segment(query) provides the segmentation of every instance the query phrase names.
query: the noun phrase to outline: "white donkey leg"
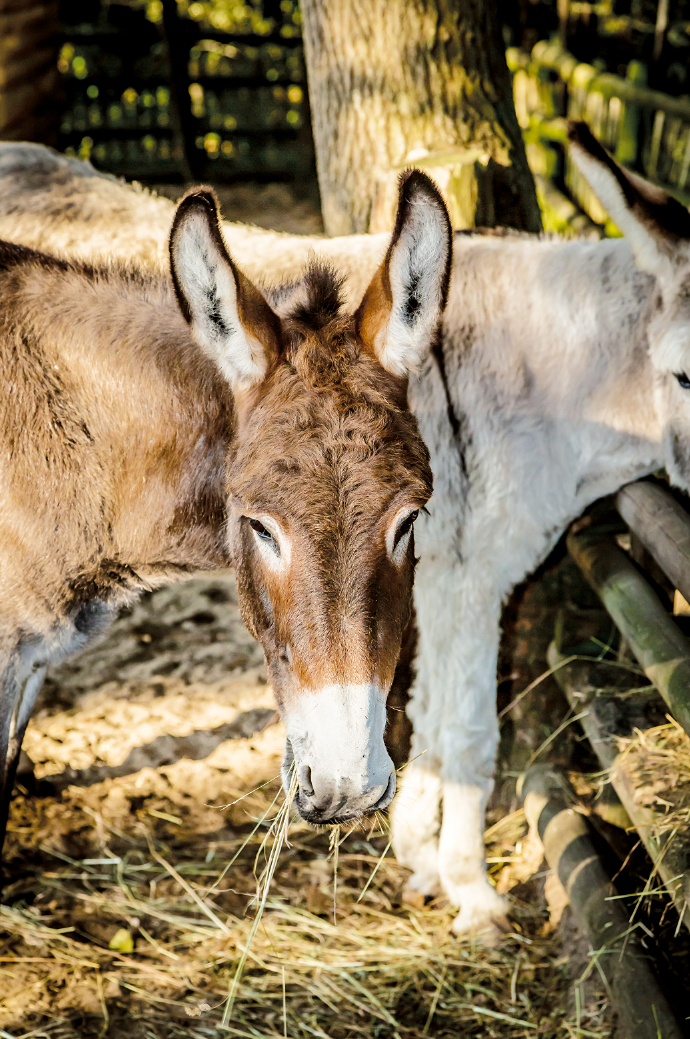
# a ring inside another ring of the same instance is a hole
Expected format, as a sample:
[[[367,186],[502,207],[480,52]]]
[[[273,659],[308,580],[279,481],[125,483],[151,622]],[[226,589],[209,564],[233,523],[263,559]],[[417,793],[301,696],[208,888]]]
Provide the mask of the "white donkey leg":
[[[483,837],[486,803],[493,787],[493,777],[499,734],[496,710],[496,673],[499,638],[500,598],[487,584],[486,575],[464,575],[456,629],[448,654],[452,668],[445,691],[441,739],[443,816],[439,844],[439,872],[443,889],[460,912],[454,923],[455,933],[484,932],[485,939],[491,940],[507,929],[507,904],[496,892],[487,875]]]
[[[408,764],[403,772],[398,791],[391,810],[393,847],[398,861],[412,869],[413,873],[406,885],[425,896],[438,893],[439,883],[438,839],[440,822],[441,778],[439,772],[430,770],[422,758]]]
[[[393,845],[398,859],[413,870],[410,886],[425,894],[432,894],[439,884],[460,912],[454,924],[455,932],[482,931],[490,940],[506,928],[507,905],[490,883],[486,870],[483,839],[485,803],[491,791],[498,738],[496,710],[496,669],[499,637],[500,597],[492,584],[490,571],[472,566],[425,566],[422,558],[415,589],[419,641],[416,679],[408,709],[414,728],[411,764],[407,766],[392,818]]]
[[[439,866],[442,886],[453,905],[461,909],[452,926],[456,934],[474,933],[479,934],[490,943],[509,929],[507,903],[496,891],[487,877],[483,836],[486,792],[482,785],[445,781],[443,785],[443,823],[439,844]]]

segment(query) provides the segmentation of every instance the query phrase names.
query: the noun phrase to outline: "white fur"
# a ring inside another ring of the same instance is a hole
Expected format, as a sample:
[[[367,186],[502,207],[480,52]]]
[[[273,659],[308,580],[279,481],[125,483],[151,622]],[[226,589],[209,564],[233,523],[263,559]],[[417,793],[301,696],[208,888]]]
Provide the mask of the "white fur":
[[[347,797],[349,809],[363,811],[377,803],[384,794],[394,774],[393,764],[385,749],[383,735],[386,722],[385,697],[379,688],[371,684],[329,685],[317,691],[300,691],[292,698],[287,716],[288,733],[298,777],[310,770],[315,802],[321,805],[336,804],[342,797]]]
[[[263,380],[268,367],[268,359],[263,345],[245,329],[240,318],[237,285],[233,271],[220,251],[211,233],[206,212],[200,208],[193,208],[184,213],[172,242],[172,252],[180,285],[192,311],[192,330],[198,343],[217,365],[233,388],[247,388]],[[209,299],[216,301],[224,329],[220,329],[211,317]]]
[[[410,399],[431,455],[435,483],[429,510],[416,524],[416,545],[420,558],[414,589],[419,639],[416,679],[408,712],[414,724],[412,754],[392,822],[397,857],[413,869],[416,888],[430,895],[439,885],[460,908],[456,930],[502,928],[505,906],[485,879],[482,838],[484,806],[492,788],[498,733],[495,705],[500,608],[514,586],[542,561],[566,527],[590,501],[663,464],[661,425],[650,389],[654,379],[646,341],[654,284],[634,269],[626,241],[600,243],[457,238],[451,299],[443,323],[445,360],[455,412],[461,417],[465,470],[447,418],[447,402],[437,367],[429,362],[410,383]],[[418,769],[440,775],[441,825],[433,829],[428,795],[413,801]]]
[[[442,212],[434,201],[426,194],[420,194],[411,201],[408,218],[391,253],[389,271],[392,299],[392,306],[389,321],[376,337],[375,350],[382,365],[392,374],[403,376],[416,369],[427,352],[441,315],[443,280],[448,260],[447,226]],[[414,293],[420,300],[419,308],[411,321],[405,315],[411,286],[415,286]]]
[[[658,368],[671,373],[689,373],[690,365],[690,328],[687,323],[679,322],[673,322],[660,338],[655,350],[655,361]]]

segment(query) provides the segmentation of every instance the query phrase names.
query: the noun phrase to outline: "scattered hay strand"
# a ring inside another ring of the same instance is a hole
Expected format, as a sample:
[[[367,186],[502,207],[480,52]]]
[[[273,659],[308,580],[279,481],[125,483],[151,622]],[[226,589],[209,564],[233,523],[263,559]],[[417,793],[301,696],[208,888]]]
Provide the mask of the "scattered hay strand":
[[[286,840],[288,823],[293,800],[297,791],[298,781],[296,771],[293,766],[288,791],[269,833],[273,833],[274,839],[267,865],[259,880],[258,906],[252,927],[248,936],[234,975],[224,1010],[222,1024],[225,1028],[231,1018],[238,984],[243,973],[250,950],[265,909],[272,881],[283,844]],[[268,834],[257,851],[257,859],[264,848],[267,840]]]

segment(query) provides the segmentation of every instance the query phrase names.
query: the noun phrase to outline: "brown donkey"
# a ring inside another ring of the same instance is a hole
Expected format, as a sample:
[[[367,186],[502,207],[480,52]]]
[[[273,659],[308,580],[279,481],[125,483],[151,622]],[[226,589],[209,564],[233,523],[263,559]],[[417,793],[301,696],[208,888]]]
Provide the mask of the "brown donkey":
[[[235,566],[243,618],[264,649],[276,697],[288,733],[284,777],[295,766],[299,783],[296,805],[304,818],[319,823],[351,820],[388,804],[395,790],[395,773],[383,741],[387,697],[410,612],[414,566],[413,521],[432,493],[428,454],[406,402],[407,374],[430,350],[447,295],[452,238],[444,204],[429,178],[414,171],[402,177],[397,222],[387,254],[354,316],[342,312],[338,280],[329,269],[313,264],[301,280],[265,296],[237,269],[225,249],[213,193],[198,188],[180,202],[170,236],[171,277],[114,265],[97,269],[0,242],[0,354],[5,375],[0,392],[0,675],[0,841],[4,835],[9,799],[22,738],[47,666],[82,647],[103,629],[118,607],[144,590],[202,569]]]

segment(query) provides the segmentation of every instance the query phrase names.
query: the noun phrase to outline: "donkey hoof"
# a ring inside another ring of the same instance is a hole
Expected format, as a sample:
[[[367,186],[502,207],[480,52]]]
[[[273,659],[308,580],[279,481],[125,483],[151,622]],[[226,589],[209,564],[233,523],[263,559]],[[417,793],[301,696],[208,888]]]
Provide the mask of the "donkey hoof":
[[[403,902],[409,905],[417,906],[421,897],[421,905],[442,893],[438,873],[425,870],[413,873],[406,882],[403,894]]]
[[[473,885],[460,901],[460,912],[453,922],[452,929],[457,936],[473,936],[484,945],[491,946],[498,944],[503,936],[512,930],[508,917],[508,905],[487,882],[480,886]]]

